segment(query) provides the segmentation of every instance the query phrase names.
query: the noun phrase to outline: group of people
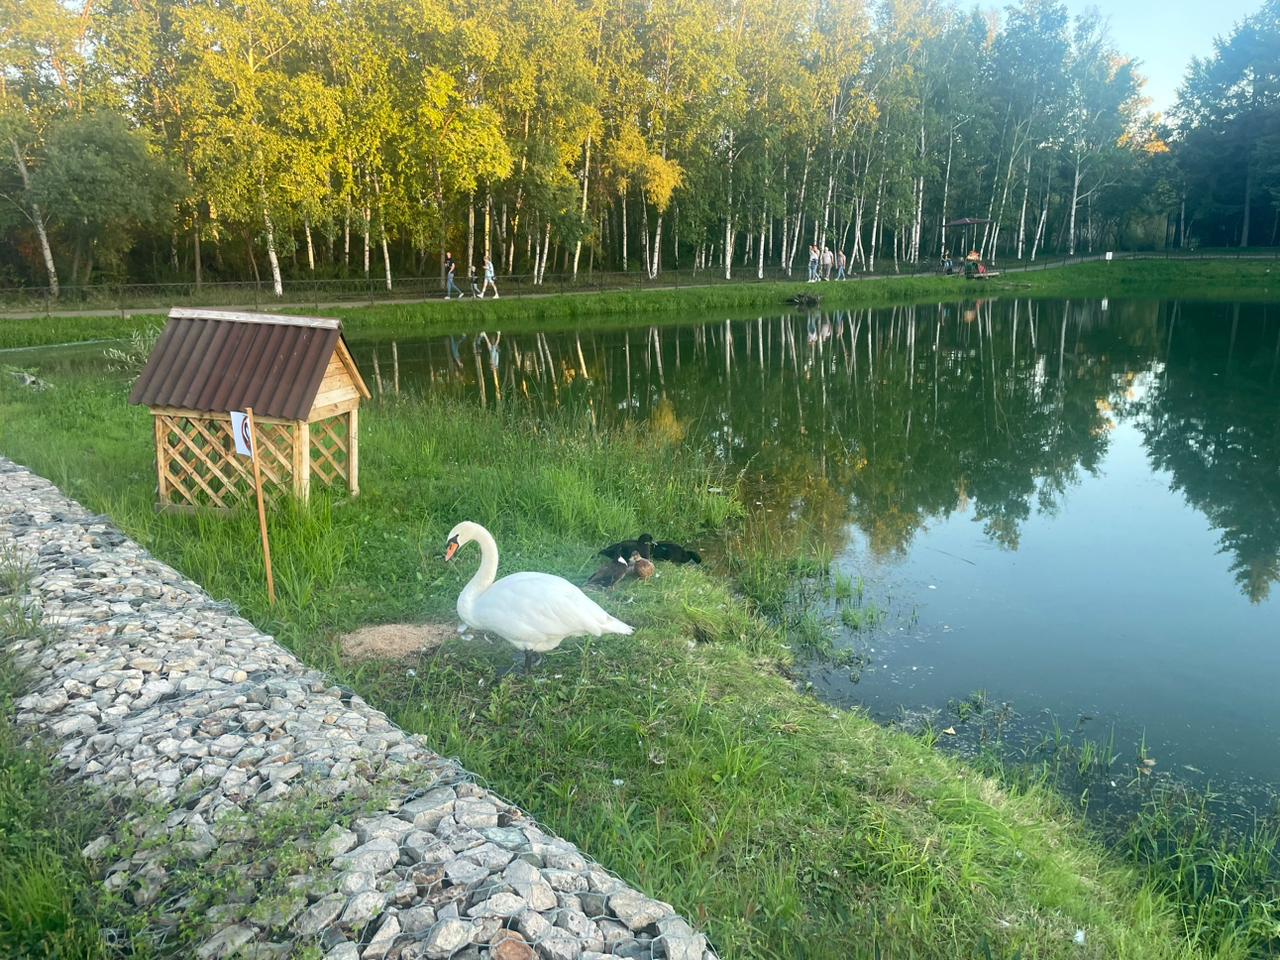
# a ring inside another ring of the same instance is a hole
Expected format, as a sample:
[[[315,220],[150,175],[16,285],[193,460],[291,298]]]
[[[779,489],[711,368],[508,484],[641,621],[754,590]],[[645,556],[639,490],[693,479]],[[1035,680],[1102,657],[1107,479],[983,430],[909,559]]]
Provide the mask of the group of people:
[[[809,250],[808,282],[812,283],[821,280],[832,281],[834,269],[836,280],[846,280],[846,270],[849,262],[843,250],[833,252],[829,247],[811,244]]]
[[[479,272],[474,265],[469,266],[469,277],[471,289],[471,295],[475,298],[483,299],[488,291],[492,288],[494,300],[500,297],[496,285],[496,272],[490,256],[485,255]],[[457,264],[451,252],[447,252],[445,262],[446,292],[445,299],[463,299],[466,295],[456,284]],[[478,279],[483,276],[483,286],[479,286]]]

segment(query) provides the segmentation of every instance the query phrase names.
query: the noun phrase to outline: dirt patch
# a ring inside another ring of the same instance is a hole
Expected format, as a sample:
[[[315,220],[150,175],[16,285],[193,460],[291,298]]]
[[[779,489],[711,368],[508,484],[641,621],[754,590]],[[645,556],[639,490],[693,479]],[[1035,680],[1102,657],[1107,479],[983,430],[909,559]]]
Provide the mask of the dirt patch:
[[[449,639],[457,635],[456,627],[450,624],[434,623],[392,623],[365,627],[340,637],[340,641],[344,654],[353,659],[407,659],[435,649]]]

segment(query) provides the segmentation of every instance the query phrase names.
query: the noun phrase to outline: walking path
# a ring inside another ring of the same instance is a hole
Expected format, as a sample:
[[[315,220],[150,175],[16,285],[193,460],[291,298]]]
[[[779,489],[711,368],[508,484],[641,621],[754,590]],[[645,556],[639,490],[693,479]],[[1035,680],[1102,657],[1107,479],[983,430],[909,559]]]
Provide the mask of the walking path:
[[[437,756],[422,738],[407,734],[353,693],[309,669],[268,636],[40,477],[0,456],[0,564],[22,563],[31,573],[25,594],[14,600],[46,628],[6,650],[30,676],[32,691],[18,702],[19,718],[52,741],[69,774],[112,795],[132,795],[145,801],[110,835],[91,842],[84,854],[103,868],[106,887],[151,913],[148,929],[172,928],[198,945],[188,955],[203,960],[234,956],[278,958],[317,942],[328,960],[537,960],[637,960],[716,960],[704,938],[666,904],[634,890],[566,841],[541,829],[528,814],[481,786],[457,762]],[[196,892],[214,876],[220,902],[201,903]],[[324,814],[319,829],[304,813],[317,807]]]

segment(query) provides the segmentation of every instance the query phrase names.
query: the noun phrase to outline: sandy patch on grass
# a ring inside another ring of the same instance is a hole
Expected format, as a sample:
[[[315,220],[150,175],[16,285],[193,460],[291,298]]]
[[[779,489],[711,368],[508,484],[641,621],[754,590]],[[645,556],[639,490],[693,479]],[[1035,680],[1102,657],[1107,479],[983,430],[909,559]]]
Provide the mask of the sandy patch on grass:
[[[391,623],[365,627],[340,637],[340,641],[344,654],[353,659],[407,659],[436,649],[446,641],[458,634],[453,624],[435,623]]]

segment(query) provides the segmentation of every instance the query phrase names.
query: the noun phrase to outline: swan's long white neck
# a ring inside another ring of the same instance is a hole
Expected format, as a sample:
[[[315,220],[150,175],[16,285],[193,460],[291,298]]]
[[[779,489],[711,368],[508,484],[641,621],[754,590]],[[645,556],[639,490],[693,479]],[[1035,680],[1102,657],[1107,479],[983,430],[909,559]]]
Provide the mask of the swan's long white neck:
[[[460,594],[457,603],[459,613],[465,620],[472,603],[495,581],[499,558],[496,542],[488,531],[477,525],[473,532],[473,539],[479,546],[481,553],[481,562],[476,572]]]

